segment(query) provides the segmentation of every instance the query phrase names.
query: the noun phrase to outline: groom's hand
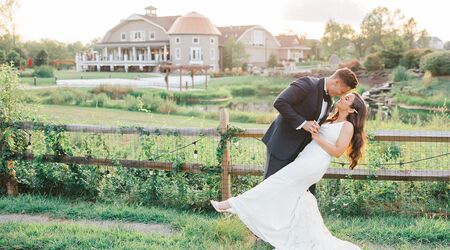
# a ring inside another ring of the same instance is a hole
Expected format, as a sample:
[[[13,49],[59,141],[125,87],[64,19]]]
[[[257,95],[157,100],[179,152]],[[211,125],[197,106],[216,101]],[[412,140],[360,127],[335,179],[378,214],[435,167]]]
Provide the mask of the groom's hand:
[[[320,125],[315,121],[308,121],[304,124],[303,129],[305,130],[311,133],[311,134],[316,133],[318,133],[320,128]]]

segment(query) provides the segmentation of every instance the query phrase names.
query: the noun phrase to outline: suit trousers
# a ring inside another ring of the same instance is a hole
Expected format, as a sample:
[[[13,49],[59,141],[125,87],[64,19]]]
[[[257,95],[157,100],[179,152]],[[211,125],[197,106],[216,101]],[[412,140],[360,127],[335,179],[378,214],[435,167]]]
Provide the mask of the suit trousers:
[[[277,158],[273,155],[267,149],[266,154],[266,162],[264,174],[264,179],[266,179],[277,172],[285,166],[294,161],[297,156],[296,154],[290,158],[285,160],[281,160]],[[310,188],[309,186],[309,190],[314,196],[315,194],[316,185],[314,183]]]

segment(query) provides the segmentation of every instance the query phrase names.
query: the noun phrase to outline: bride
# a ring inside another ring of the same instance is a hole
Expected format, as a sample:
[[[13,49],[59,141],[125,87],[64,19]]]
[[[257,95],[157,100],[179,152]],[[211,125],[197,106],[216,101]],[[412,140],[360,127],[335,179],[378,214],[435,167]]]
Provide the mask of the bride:
[[[311,185],[319,181],[326,172],[332,157],[339,157],[346,151],[351,161],[350,170],[355,167],[362,154],[366,138],[364,130],[367,109],[362,97],[356,93],[349,93],[338,100],[336,104],[336,110],[321,127],[319,133],[312,134],[312,140],[294,161],[253,188],[242,194],[221,202],[210,201],[217,212],[226,212],[237,214],[241,220],[256,236],[269,243],[276,249],[319,249],[323,250],[338,249],[361,249],[348,241],[341,240],[333,236],[326,227],[321,216],[315,197],[307,190]]]

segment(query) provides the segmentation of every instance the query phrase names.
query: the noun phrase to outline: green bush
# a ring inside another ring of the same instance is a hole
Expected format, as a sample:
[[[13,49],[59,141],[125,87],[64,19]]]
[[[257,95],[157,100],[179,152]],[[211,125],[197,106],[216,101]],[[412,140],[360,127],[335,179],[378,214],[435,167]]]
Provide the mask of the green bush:
[[[436,51],[423,56],[420,62],[420,68],[425,71],[428,70],[435,76],[444,75],[450,75],[450,51]]]
[[[12,51],[8,53],[6,57],[6,61],[7,63],[11,63],[15,66],[13,67],[19,67],[20,65],[20,57],[19,53],[16,52],[16,51]]]
[[[402,59],[400,60],[400,64],[408,69],[410,69],[414,68],[418,69],[420,65],[420,61],[423,56],[432,52],[434,52],[430,49],[412,49],[405,52]]]
[[[382,70],[384,67],[383,63],[379,55],[375,53],[367,56],[365,61],[364,64],[365,68],[369,71],[371,71]]]
[[[159,96],[158,95],[144,94],[143,96],[142,94],[141,101],[143,102],[144,108],[152,112],[157,112],[164,103],[166,101]]]
[[[97,107],[105,107],[110,103],[110,99],[108,95],[105,93],[101,93],[99,94],[94,96],[94,102]]]
[[[0,49],[0,64],[2,64],[6,62],[6,55],[5,51]]]
[[[49,78],[54,76],[54,74],[53,67],[49,66],[40,66],[36,68],[33,74],[34,77],[45,78]]]
[[[252,96],[256,94],[256,89],[252,87],[241,87],[239,88],[235,88],[231,89],[231,94],[234,96]]]
[[[390,39],[385,42],[385,47],[380,53],[380,57],[386,69],[387,68],[393,68],[399,65],[399,63],[401,59],[402,58],[407,46],[404,40],[400,38],[392,38],[394,39]]]
[[[410,79],[411,77],[408,71],[405,67],[401,66],[398,66],[392,71],[391,76],[391,80],[395,82],[406,81]]]
[[[133,89],[131,87],[123,86],[117,86],[105,84],[102,84],[92,90],[92,93],[98,94],[103,93],[107,94],[111,99],[122,99],[128,95],[129,94],[133,93]]]

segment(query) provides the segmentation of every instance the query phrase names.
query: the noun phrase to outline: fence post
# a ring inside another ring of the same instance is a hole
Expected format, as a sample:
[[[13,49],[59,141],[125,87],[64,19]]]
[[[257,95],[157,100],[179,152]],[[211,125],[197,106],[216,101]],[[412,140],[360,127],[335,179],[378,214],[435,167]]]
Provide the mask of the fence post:
[[[225,146],[222,158],[221,164],[222,168],[221,181],[221,190],[222,200],[225,200],[231,197],[231,184],[230,186],[231,180],[229,172],[229,171],[231,159],[230,158],[230,142],[231,141],[227,140]],[[220,132],[222,133],[226,133],[228,129],[229,123],[229,114],[227,109],[221,107],[220,112]]]

